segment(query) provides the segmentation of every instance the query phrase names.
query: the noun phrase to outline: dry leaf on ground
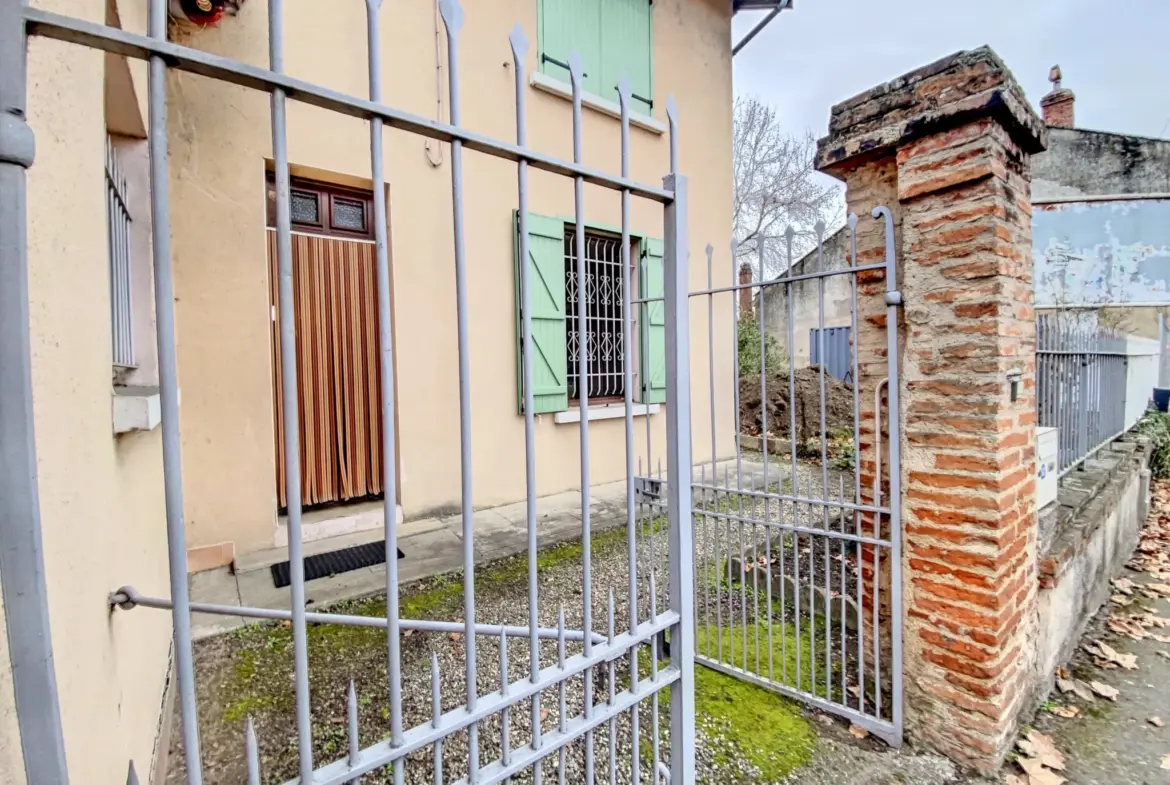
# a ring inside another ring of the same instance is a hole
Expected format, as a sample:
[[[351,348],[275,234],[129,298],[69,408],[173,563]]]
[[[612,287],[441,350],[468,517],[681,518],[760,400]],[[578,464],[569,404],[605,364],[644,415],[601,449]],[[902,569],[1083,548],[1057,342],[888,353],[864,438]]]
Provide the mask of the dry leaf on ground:
[[[1132,598],[1126,596],[1121,594],[1115,594],[1110,596],[1110,601],[1115,604],[1122,606],[1127,606],[1132,603]]]
[[[1093,692],[1114,702],[1120,693],[1118,689],[1097,681],[1090,681],[1089,685]]]
[[[1126,578],[1120,578],[1110,582],[1116,589],[1123,594],[1127,595],[1131,595],[1136,585],[1134,582]]]
[[[1107,662],[1116,664],[1126,669],[1133,670],[1138,669],[1137,659],[1136,655],[1125,653],[1120,653],[1103,642],[1099,641],[1095,641],[1084,646],[1085,650]]]
[[[1017,762],[1028,775],[1027,785],[1061,785],[1067,780],[1046,767],[1037,759],[1033,758],[1019,758]]]
[[[1162,759],[1161,764],[1161,768],[1170,770],[1170,755],[1167,755]]]
[[[1170,652],[1162,651],[1158,651],[1157,654],[1167,659],[1170,659]]]
[[[1013,774],[1008,774],[1005,781],[1005,785],[1029,785],[1026,779]]]
[[[1024,738],[1017,741],[1017,745],[1026,756],[1040,761],[1043,765],[1053,769],[1064,770],[1064,761],[1062,753],[1058,750],[1050,737],[1035,730],[1031,730]]]
[[[1073,718],[1079,715],[1080,709],[1075,706],[1070,705],[1068,706],[1053,706],[1048,709],[1051,713],[1064,718]]]
[[[859,739],[863,739],[868,737],[869,733],[867,730],[859,726],[851,724],[849,729],[850,734]]]
[[[1164,596],[1170,596],[1170,584],[1162,583],[1152,583],[1146,585],[1146,588]]]
[[[1147,719],[1147,722],[1155,727],[1160,728],[1164,727],[1165,723],[1160,717],[1156,716],[1152,716]]]

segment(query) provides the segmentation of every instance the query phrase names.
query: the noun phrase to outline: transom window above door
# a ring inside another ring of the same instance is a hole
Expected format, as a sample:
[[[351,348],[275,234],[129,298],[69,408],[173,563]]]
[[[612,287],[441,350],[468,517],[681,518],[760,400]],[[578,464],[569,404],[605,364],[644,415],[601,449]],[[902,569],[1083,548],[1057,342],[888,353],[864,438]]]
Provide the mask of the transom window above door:
[[[290,218],[293,231],[334,236],[353,239],[373,239],[374,235],[372,197],[369,193],[324,183],[292,178],[290,185]],[[270,174],[266,184],[266,221],[269,228],[276,227],[276,192],[274,179]]]
[[[606,100],[618,102],[616,86],[621,75],[626,74],[630,80],[633,98],[630,112],[651,116],[653,108],[652,68],[653,52],[653,5],[651,0],[539,0],[539,69],[541,73],[568,83],[570,79],[568,61],[570,52],[579,51],[583,64],[583,90]]]

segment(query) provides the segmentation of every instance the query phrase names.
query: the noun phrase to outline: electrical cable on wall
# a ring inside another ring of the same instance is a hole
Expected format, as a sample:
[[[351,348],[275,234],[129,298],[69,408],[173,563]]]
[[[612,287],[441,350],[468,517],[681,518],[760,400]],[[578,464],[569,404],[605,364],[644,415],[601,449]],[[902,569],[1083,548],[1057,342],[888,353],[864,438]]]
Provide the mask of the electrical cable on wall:
[[[436,112],[435,119],[439,122],[443,122],[442,109],[442,72],[441,31],[439,20],[438,4],[435,2],[433,22],[434,26],[435,48],[436,90]],[[438,140],[426,139],[424,143],[424,150],[428,161],[433,167],[438,168],[443,164],[443,149],[441,144]],[[437,160],[432,155],[432,148],[437,152]]]

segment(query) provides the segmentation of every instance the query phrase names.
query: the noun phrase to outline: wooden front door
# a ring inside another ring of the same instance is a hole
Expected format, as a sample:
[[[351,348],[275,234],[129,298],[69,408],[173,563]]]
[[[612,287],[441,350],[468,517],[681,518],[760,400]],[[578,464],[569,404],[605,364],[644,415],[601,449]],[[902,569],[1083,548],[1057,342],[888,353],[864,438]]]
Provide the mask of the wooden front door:
[[[381,430],[382,426],[375,247],[372,241],[372,201],[368,194],[330,189],[294,180],[292,192],[292,255],[297,344],[297,374],[302,492],[304,508],[378,497],[383,493]],[[285,466],[282,459],[285,428],[280,380],[281,350],[277,304],[278,286],[275,230],[267,231],[272,331],[272,361],[276,427],[276,479],[280,509],[287,507]],[[274,200],[270,183],[270,204]]]

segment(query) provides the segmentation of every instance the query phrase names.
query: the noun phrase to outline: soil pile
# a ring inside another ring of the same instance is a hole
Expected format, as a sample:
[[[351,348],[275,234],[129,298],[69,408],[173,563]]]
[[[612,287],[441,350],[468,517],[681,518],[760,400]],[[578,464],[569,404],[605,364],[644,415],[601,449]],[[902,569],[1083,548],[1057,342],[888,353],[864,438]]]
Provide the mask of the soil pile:
[[[794,377],[794,403],[797,435],[801,442],[820,436],[820,369],[816,364],[796,370]],[[825,373],[825,414],[827,432],[853,430],[853,389],[851,385]],[[789,412],[790,395],[789,376],[785,373],[772,376],[767,381],[767,427],[770,435],[788,437],[791,419]],[[740,423],[743,433],[760,436],[762,416],[766,403],[762,400],[760,378],[754,375],[742,377],[740,381]]]

